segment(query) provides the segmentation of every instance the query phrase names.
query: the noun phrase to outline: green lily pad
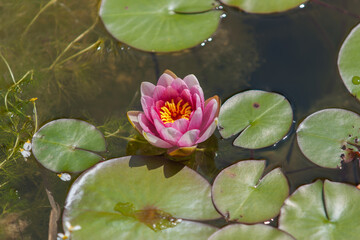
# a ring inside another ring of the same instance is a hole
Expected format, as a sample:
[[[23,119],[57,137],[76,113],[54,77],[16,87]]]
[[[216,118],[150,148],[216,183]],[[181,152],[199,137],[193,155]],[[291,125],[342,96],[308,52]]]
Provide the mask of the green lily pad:
[[[104,152],[106,148],[105,140],[101,132],[92,125],[83,121],[72,119],[59,119],[46,124],[35,133],[32,140],[32,151],[36,159],[46,168],[55,172],[77,172],[82,171],[92,166],[103,159],[97,152]]]
[[[354,156],[352,156],[355,150],[358,151],[357,147],[358,137],[360,137],[360,116],[353,112],[341,109],[326,109],[314,113],[306,118],[299,126],[297,130],[297,138],[300,149],[307,158],[316,164],[323,167],[334,168],[340,167],[342,161],[347,162],[353,160]]]
[[[286,178],[279,168],[273,170],[261,179],[265,166],[265,161],[251,160],[239,162],[221,171],[214,181],[212,190],[213,200],[214,204],[218,210],[227,220],[245,223],[256,223],[271,219],[279,214],[282,205],[289,193],[289,187]]]
[[[147,51],[165,52],[182,50],[199,44],[213,34],[217,28],[222,12],[213,8],[218,4],[213,0],[135,0],[103,0],[101,4],[99,15],[108,31],[118,40],[136,48]]]
[[[360,230],[358,221],[360,214],[360,192],[356,187],[346,184],[334,182],[326,180],[324,184],[319,180],[314,183],[302,186],[295,191],[285,202],[281,210],[279,221],[279,229],[284,230],[299,240],[306,239],[358,239],[360,235]]]
[[[72,186],[67,197],[63,220],[65,222],[70,222],[73,226],[80,225],[82,229],[73,233],[73,239],[180,239],[184,237],[191,239],[207,239],[217,228],[187,220],[200,220],[215,219],[220,217],[213,205],[211,199],[211,185],[197,173],[184,165],[162,159],[158,157],[133,156],[109,160],[98,164],[81,175]]]
[[[342,46],[339,53],[338,60],[338,66],[341,77],[346,87],[352,95],[353,94],[360,101],[360,70],[359,66],[360,60],[360,56],[358,53],[360,50],[360,24],[353,29],[347,37]]]
[[[219,230],[210,236],[208,240],[247,240],[251,239],[272,240],[294,240],[294,238],[288,234],[282,231],[267,225],[261,224],[251,225],[237,224],[233,224],[225,227]]]
[[[288,132],[291,126],[293,117],[292,109],[288,101],[281,95],[274,93],[256,90],[251,90],[234,95],[230,98],[221,106],[219,116],[219,125],[220,133],[225,139],[241,132],[234,142],[235,146],[246,148],[255,149],[266,147],[272,145],[282,139]]]
[[[247,12],[252,13],[258,13],[262,14],[271,13],[282,12],[296,7],[303,3],[307,2],[307,0],[221,0],[224,4],[235,7],[237,7]]]

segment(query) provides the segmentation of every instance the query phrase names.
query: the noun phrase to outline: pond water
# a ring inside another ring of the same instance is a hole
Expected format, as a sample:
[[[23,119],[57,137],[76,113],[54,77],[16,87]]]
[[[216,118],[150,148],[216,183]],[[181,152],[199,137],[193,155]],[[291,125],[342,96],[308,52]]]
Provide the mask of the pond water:
[[[240,159],[267,159],[266,173],[279,165],[289,180],[291,192],[301,185],[310,183],[319,178],[355,184],[359,183],[358,167],[351,163],[340,169],[327,169],[316,166],[302,155],[296,142],[295,129],[306,116],[321,109],[337,107],[360,113],[360,106],[356,99],[349,94],[338,73],[337,62],[338,53],[342,43],[350,31],[359,21],[359,17],[352,16],[347,11],[355,13],[360,12],[360,2],[356,0],[324,0],[325,6],[314,2],[307,3],[304,8],[299,8],[283,13],[267,15],[248,14],[229,7],[224,7],[226,14],[214,35],[203,44],[181,52],[159,54],[143,52],[119,43],[110,36],[97,16],[98,0],[81,0],[75,1],[61,0],[53,1],[31,22],[48,0],[0,0],[0,52],[9,64],[16,80],[20,79],[27,71],[33,70],[33,80],[21,86],[21,99],[39,98],[36,102],[39,126],[57,118],[73,118],[87,120],[105,133],[108,149],[106,159],[134,154],[152,154],[147,149],[143,149],[133,141],[128,141],[136,133],[127,122],[126,112],[131,109],[140,109],[139,87],[142,81],[156,82],[158,77],[166,68],[183,77],[191,73],[196,75],[204,90],[205,98],[218,95],[223,102],[235,93],[250,89],[256,89],[280,93],[290,101],[294,111],[294,123],[291,131],[286,138],[275,146],[253,151],[232,146],[233,139],[222,140],[218,132],[208,142],[209,148],[217,149],[216,153],[198,155],[196,169],[211,182],[220,170]],[[0,239],[47,239],[51,207],[45,188],[51,191],[55,200],[62,207],[71,182],[62,182],[55,174],[41,167],[32,156],[26,162],[18,152],[16,157],[0,168]],[[0,157],[5,160],[16,139],[15,135],[2,132]],[[12,84],[12,80],[6,65],[0,60],[0,89],[3,95]],[[2,107],[0,124],[9,124],[7,112]],[[32,115],[32,105],[21,108],[26,115]],[[24,132],[19,138],[24,143],[31,135]],[[66,52],[62,53],[77,36],[79,41],[74,42]]]

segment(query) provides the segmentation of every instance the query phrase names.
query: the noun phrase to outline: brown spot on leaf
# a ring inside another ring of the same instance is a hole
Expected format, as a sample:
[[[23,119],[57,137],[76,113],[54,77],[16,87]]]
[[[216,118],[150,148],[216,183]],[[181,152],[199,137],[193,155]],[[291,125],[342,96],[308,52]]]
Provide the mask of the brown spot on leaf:
[[[236,174],[228,170],[224,170],[224,173],[231,178],[237,177],[236,176]]]
[[[257,102],[253,103],[253,107],[255,108],[259,108],[260,107],[259,103],[255,103]]]

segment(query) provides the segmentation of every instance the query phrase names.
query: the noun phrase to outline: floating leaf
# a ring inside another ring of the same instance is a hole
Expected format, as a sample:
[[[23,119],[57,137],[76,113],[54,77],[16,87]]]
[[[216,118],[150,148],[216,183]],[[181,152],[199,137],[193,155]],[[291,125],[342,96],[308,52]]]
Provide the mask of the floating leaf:
[[[297,138],[300,149],[307,158],[316,164],[323,167],[333,168],[340,167],[342,160],[347,162],[352,160],[351,156],[354,151],[358,151],[357,147],[358,137],[360,137],[360,119],[359,115],[353,112],[341,109],[326,109],[314,113],[306,118],[299,126],[297,130]]]
[[[279,168],[273,170],[261,179],[265,166],[265,161],[251,160],[239,162],[222,170],[216,178],[213,185],[212,191],[214,203],[219,212],[227,218],[227,220],[248,223],[253,223],[262,222],[277,216],[284,201],[289,193],[289,187],[286,178]]]
[[[80,225],[82,230],[73,232],[73,239],[179,239],[183,238],[190,239],[206,239],[217,229],[207,225],[180,219],[202,220],[213,219],[220,217],[213,205],[211,199],[211,188],[209,183],[197,173],[184,165],[155,157],[132,156],[114,159],[102,162],[87,171],[77,179],[71,188],[67,198],[64,213],[63,222],[69,221],[73,225]]]
[[[295,191],[285,202],[281,210],[279,221],[279,228],[287,232],[299,240],[316,239],[358,239],[360,235],[360,230],[358,221],[360,213],[360,192],[356,187],[346,184],[334,182],[326,180],[324,184],[319,180],[314,183],[302,186]]]
[[[106,149],[105,140],[101,132],[92,125],[83,121],[72,119],[59,119],[46,124],[35,133],[32,140],[32,150],[35,157],[43,166],[52,171],[59,172],[77,172],[82,171],[94,165],[103,158],[95,152],[104,152]]]
[[[225,227],[219,230],[210,236],[208,240],[247,240],[251,239],[272,240],[294,240],[294,238],[288,234],[282,231],[267,225],[260,224],[252,225],[237,224],[233,224]]]
[[[131,0],[103,0],[101,5],[99,14],[102,19],[107,30],[118,40],[136,48],[147,51],[165,52],[182,50],[199,44],[210,36],[217,29],[222,12],[218,10],[213,10],[217,3],[212,0],[139,0],[135,1]]]
[[[227,5],[237,7],[247,12],[252,13],[262,13],[260,14],[269,13],[273,13],[286,11],[288,10],[296,7],[303,3],[307,2],[307,0],[222,0],[223,3]]]
[[[237,94],[228,99],[221,107],[219,117],[219,123],[220,133],[225,139],[241,132],[239,136],[234,140],[234,145],[245,148],[256,149],[269,146],[279,141],[284,137],[291,127],[293,114],[292,109],[289,103],[282,95],[256,90],[251,90]]]
[[[360,70],[359,65],[360,59],[360,55],[358,54],[360,50],[360,24],[353,29],[347,37],[342,46],[339,53],[338,62],[338,66],[341,77],[345,85],[351,94],[353,94],[360,101]]]

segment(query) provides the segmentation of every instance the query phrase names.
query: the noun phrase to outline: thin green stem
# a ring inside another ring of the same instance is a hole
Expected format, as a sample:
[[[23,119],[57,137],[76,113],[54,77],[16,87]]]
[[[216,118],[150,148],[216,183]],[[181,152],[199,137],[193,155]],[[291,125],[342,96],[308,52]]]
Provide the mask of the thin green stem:
[[[7,67],[10,74],[13,82],[14,82],[15,85],[16,83],[16,82],[12,71],[10,67],[10,66],[5,58],[0,51],[0,56],[4,62]]]
[[[121,131],[120,130],[119,128],[118,130],[112,133],[105,132],[105,138],[111,137],[115,137],[123,139],[129,141],[133,141],[141,143],[147,143],[147,141],[140,140],[135,138],[129,137],[119,136],[115,134],[117,134]]]
[[[10,182],[8,181],[3,183],[0,185],[0,189],[1,188]]]
[[[100,44],[102,40],[99,40],[97,41],[93,44],[86,48],[67,58],[56,65],[61,65],[66,62],[86,52],[96,47]]]
[[[48,69],[53,69],[62,56],[77,42],[80,40],[92,30],[96,25],[98,21],[98,18],[96,18],[95,22],[86,30],[78,36],[71,42],[70,42],[64,50],[59,54],[55,60]]]
[[[35,100],[33,102],[33,111],[34,113],[35,127],[33,135],[34,134],[37,132],[38,128],[38,121],[37,110]]]
[[[17,148],[19,143],[20,135],[18,132],[17,135],[16,141],[13,148],[11,154],[10,152],[10,156],[9,154],[6,159],[0,163],[0,170],[4,164],[12,157],[15,152]]]
[[[8,95],[9,93],[23,81],[24,81],[29,74],[31,74],[31,80],[33,77],[33,70],[31,70],[27,72],[18,82],[14,81],[14,84],[10,87],[5,95],[4,100],[5,107],[8,112],[8,99],[7,101]]]
[[[7,103],[16,111],[16,112],[24,117],[28,118],[28,116],[26,115],[10,102]]]
[[[26,28],[22,34],[21,38],[23,38],[27,33],[30,27],[31,27],[41,14],[43,12],[49,7],[53,4],[57,2],[57,0],[50,0],[46,5],[39,10],[39,11],[27,26]]]

